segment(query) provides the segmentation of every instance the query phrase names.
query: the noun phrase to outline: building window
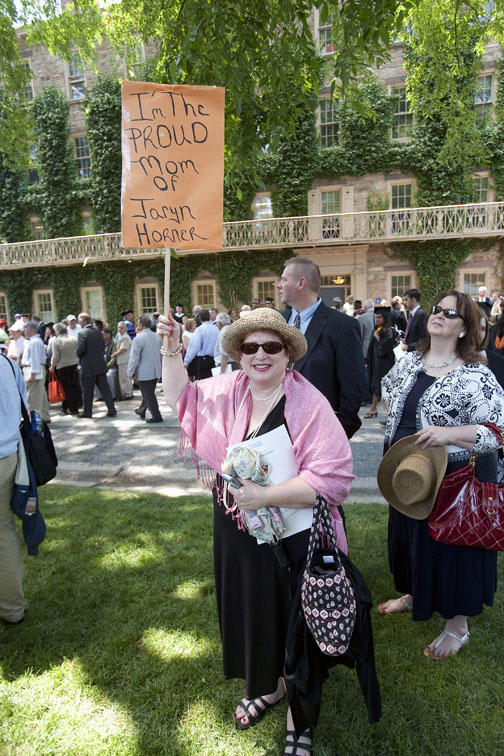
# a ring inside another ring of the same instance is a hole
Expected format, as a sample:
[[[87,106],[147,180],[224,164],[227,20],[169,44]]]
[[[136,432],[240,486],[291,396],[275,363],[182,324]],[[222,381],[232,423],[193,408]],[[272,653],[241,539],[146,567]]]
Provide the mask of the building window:
[[[31,184],[37,183],[39,180],[39,176],[38,171],[35,166],[36,166],[37,156],[37,146],[33,144],[29,146],[29,156],[28,179],[28,183]]]
[[[488,195],[489,189],[489,181],[488,176],[475,175],[473,178],[473,196],[472,201],[475,203],[481,203],[489,201]]]
[[[56,321],[53,300],[53,294],[52,290],[38,290],[33,292],[34,309],[33,307],[34,314],[37,314],[44,322]]]
[[[475,108],[478,121],[484,120],[490,113],[492,100],[492,88],[493,78],[492,74],[478,75],[476,81],[475,104]]]
[[[252,205],[254,219],[261,220],[269,219],[273,217],[273,213],[271,199],[270,195],[266,193],[260,193],[254,198]]]
[[[336,106],[333,100],[324,99],[319,102],[319,122],[321,145],[326,148],[336,144],[338,133],[338,126],[336,114]]]
[[[142,67],[145,61],[145,50],[142,43],[138,43],[127,47],[126,54],[126,59],[127,79],[136,79],[140,78]]]
[[[82,298],[83,311],[88,312],[93,319],[97,319],[104,320],[103,294],[103,290],[101,286],[90,286],[81,288],[81,300]]]
[[[216,291],[215,282],[211,280],[200,280],[193,283],[193,298],[194,304],[206,308],[212,307],[216,306]]]
[[[71,100],[79,100],[84,98],[85,94],[85,86],[86,84],[84,68],[82,61],[79,54],[74,52],[68,64],[68,70],[69,92]]]
[[[42,239],[43,233],[43,228],[40,217],[36,215],[31,215],[29,219],[31,236],[31,240],[37,240]]]
[[[411,207],[412,195],[412,187],[411,182],[407,184],[395,184],[391,186],[391,209],[403,208],[407,208]]]
[[[404,292],[412,288],[412,278],[411,274],[397,274],[399,275],[392,274],[390,278],[390,298],[398,296],[403,297]]]
[[[337,46],[333,43],[332,36],[332,18],[329,14],[327,18],[323,23],[319,23],[318,31],[319,49],[322,54],[330,54],[335,52]]]
[[[410,112],[406,89],[405,87],[397,87],[392,89],[392,93],[396,95],[397,99],[396,109],[392,116],[391,137],[396,140],[411,138],[413,126],[413,114]]]
[[[471,272],[463,274],[463,289],[464,293],[470,295],[468,296],[477,297],[478,295],[478,291],[479,287],[486,285],[485,278],[485,272],[480,271],[478,272]]]
[[[34,95],[32,79],[32,72],[31,67],[29,62],[25,60],[23,62],[28,74],[30,79],[25,86],[23,90],[21,95],[22,99],[25,104],[31,104],[33,101]]]
[[[91,209],[86,208],[81,211],[82,227],[83,235],[94,235],[94,220],[93,215]]]
[[[394,210],[402,208],[410,208],[412,203],[412,183],[391,184],[391,209]],[[392,213],[391,224],[391,231],[395,234],[403,234],[409,231],[411,220],[410,212],[396,212]]]
[[[276,285],[278,278],[257,278],[253,280],[253,296],[259,300],[262,307],[266,297],[273,299],[276,305],[276,293],[277,295]]]
[[[91,160],[89,144],[86,136],[79,136],[74,138],[75,157],[77,165],[77,172],[80,177],[89,177],[91,173]]]
[[[8,312],[7,302],[7,298],[5,292],[0,292],[0,319],[5,320],[9,325],[10,320]]]
[[[341,212],[341,194],[340,190],[321,191],[321,211],[322,215],[327,215],[336,214]],[[322,219],[322,238],[325,239],[339,238],[340,232],[340,219],[336,217]]]
[[[150,316],[155,312],[159,312],[159,288],[157,284],[154,283],[150,284],[146,284],[138,286],[138,300],[140,307],[140,311],[143,315]]]

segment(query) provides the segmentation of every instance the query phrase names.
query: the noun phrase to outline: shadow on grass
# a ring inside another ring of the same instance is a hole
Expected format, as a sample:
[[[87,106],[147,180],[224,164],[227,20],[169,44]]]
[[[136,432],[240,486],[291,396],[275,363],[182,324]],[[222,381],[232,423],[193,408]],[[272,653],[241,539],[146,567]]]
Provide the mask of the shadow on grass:
[[[256,729],[239,735],[233,728],[232,711],[242,692],[241,681],[223,682],[213,582],[212,539],[212,504],[210,498],[177,498],[53,486],[43,490],[42,505],[49,532],[38,559],[27,559],[26,588],[30,606],[24,625],[0,631],[0,659],[4,682],[13,684],[27,674],[33,678],[55,670],[67,660],[78,660],[86,685],[126,712],[130,726],[108,745],[76,743],[43,753],[100,753],[145,756],[159,754],[202,755],[279,753],[283,742],[285,705],[279,707]],[[502,609],[500,602],[472,622],[473,635],[468,649],[450,661],[438,664],[424,658],[421,651],[443,625],[439,618],[426,623],[412,623],[410,616],[374,617],[375,642],[385,715],[380,723],[370,728],[354,672],[334,669],[326,688],[315,750],[316,756],[384,754],[497,753],[504,743]],[[368,581],[376,602],[392,595],[386,560],[386,509],[378,505],[355,505],[346,507],[352,556]]]

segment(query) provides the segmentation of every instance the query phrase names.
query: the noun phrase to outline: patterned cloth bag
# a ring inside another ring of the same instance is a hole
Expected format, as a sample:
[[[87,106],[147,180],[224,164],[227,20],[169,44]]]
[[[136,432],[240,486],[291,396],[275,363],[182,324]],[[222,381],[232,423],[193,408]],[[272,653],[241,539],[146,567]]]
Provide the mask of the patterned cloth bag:
[[[356,600],[353,586],[342,564],[333,529],[328,505],[324,498],[318,494],[313,513],[313,518],[308,547],[308,554],[301,585],[301,601],[306,623],[319,648],[325,655],[336,656],[344,654],[347,650],[351,640],[356,620]],[[325,540],[330,548],[322,548],[321,530],[325,533]]]

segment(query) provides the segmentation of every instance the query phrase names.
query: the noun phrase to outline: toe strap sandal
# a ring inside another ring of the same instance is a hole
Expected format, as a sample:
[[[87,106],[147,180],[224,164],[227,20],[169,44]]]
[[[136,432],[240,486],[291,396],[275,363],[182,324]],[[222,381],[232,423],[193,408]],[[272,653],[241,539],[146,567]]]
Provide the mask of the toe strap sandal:
[[[312,754],[313,745],[312,740],[313,734],[311,729],[307,729],[301,734],[300,738],[309,738],[311,742],[302,742],[297,736],[295,730],[289,730],[288,728],[286,736],[284,756],[304,756]]]
[[[256,725],[272,707],[276,705],[283,697],[273,703],[269,703],[266,699],[260,696],[249,701],[246,699],[242,699],[238,704],[243,709],[244,713],[243,717],[238,717],[235,713],[235,725],[238,730],[245,730]],[[246,717],[248,720],[247,724],[242,722],[242,721]]]

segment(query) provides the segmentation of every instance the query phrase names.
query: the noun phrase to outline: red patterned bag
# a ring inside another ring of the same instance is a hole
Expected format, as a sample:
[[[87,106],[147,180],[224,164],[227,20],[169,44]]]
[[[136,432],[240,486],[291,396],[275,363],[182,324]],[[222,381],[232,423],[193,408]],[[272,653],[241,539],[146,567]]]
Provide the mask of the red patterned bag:
[[[469,546],[498,551],[504,550],[504,486],[492,483],[478,481],[475,475],[475,455],[473,451],[470,461],[465,467],[445,476],[437,497],[435,506],[429,517],[428,526],[429,535],[435,540],[446,544]],[[503,449],[504,443],[501,430],[492,423],[483,424],[495,433]]]

